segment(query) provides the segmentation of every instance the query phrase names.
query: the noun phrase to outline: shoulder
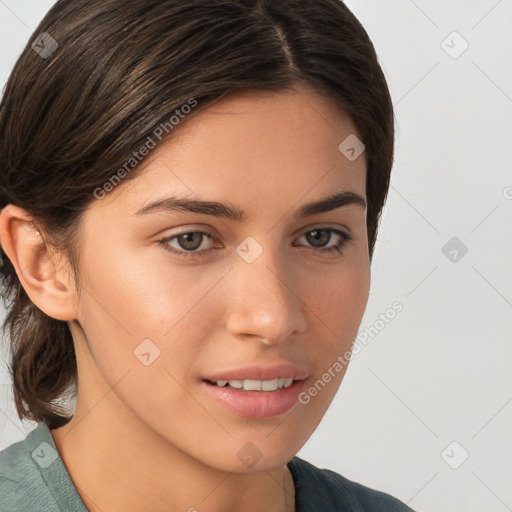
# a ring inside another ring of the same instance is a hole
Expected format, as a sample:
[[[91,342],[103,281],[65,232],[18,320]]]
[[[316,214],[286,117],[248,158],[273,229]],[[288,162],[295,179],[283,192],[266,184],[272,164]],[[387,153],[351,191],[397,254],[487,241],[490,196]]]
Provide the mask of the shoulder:
[[[386,493],[372,489],[350,480],[335,472],[327,469],[320,469],[304,460],[295,457],[287,464],[294,479],[296,491],[296,506],[298,512],[325,512],[330,511],[345,512],[415,512],[401,501]]]
[[[54,449],[45,439],[45,431],[46,425],[41,423],[27,435],[25,439],[12,444],[0,452],[0,511],[5,512],[20,512],[29,510],[35,512],[40,510],[51,511],[60,509],[51,506],[56,504],[39,468],[40,464],[44,465],[48,463],[51,457],[55,457]]]

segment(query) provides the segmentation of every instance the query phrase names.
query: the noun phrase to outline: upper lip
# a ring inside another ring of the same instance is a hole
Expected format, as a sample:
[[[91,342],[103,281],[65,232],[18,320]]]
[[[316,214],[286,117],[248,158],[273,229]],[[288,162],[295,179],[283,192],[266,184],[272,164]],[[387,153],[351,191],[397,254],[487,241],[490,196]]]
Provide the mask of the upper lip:
[[[221,380],[244,380],[248,379],[255,380],[273,380],[277,378],[292,378],[295,380],[301,380],[307,378],[307,373],[291,363],[281,363],[272,365],[254,364],[246,366],[222,370],[211,374],[205,377],[204,380],[208,380],[214,382]]]

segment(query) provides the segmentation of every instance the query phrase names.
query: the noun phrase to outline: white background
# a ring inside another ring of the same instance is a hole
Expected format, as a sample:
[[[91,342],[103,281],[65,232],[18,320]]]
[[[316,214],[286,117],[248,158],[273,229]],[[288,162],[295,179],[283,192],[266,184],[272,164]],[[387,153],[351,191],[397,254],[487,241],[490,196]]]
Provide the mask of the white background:
[[[512,324],[512,198],[512,128],[512,2],[491,0],[350,0],[346,2],[363,24],[373,41],[389,82],[396,111],[397,147],[389,198],[383,217],[372,268],[372,294],[359,332],[375,327],[365,347],[354,357],[337,396],[316,432],[298,455],[320,467],[329,468],[363,484],[389,492],[419,511],[451,512],[464,511],[499,512],[512,510],[512,436],[511,336]],[[52,3],[45,0],[0,0],[0,87],[5,82],[17,56]],[[15,414],[5,364],[0,370],[0,450],[25,436],[36,424],[20,421]],[[398,300],[404,309],[383,327],[377,320]],[[455,236],[457,245],[443,252],[444,245]],[[461,243],[468,248],[462,258]]]

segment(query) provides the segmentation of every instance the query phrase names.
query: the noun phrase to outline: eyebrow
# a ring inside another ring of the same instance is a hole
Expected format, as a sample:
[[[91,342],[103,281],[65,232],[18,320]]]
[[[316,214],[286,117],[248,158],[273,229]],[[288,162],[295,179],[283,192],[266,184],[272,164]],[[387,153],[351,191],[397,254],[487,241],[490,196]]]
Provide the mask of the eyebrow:
[[[246,213],[241,209],[234,205],[229,203],[223,203],[211,201],[205,201],[174,197],[166,197],[150,203],[138,210],[135,215],[142,215],[157,211],[164,211],[171,212],[182,211],[210,215],[236,221],[243,221],[247,219]],[[366,208],[366,201],[358,194],[351,191],[342,191],[329,196],[303,205],[292,214],[295,219],[300,219],[317,214],[331,211],[338,208],[347,206],[354,205]]]

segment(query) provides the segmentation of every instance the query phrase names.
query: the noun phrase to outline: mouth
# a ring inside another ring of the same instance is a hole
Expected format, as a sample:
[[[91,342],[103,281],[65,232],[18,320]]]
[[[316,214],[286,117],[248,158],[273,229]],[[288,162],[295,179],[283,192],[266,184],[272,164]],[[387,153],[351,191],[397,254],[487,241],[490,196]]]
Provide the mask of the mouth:
[[[227,387],[246,391],[271,392],[288,388],[293,385],[294,379],[291,377],[280,377],[275,379],[267,380],[248,379],[242,380],[222,380],[212,381],[205,378],[205,382],[221,388]]]
[[[298,402],[298,398],[305,386],[306,379],[296,380],[290,377],[282,377],[269,380],[246,379],[242,380],[230,380],[222,379],[214,381],[207,379],[201,380],[201,387],[206,396],[215,404],[221,405],[223,409],[237,416],[254,419],[268,419],[278,417],[291,410]]]

